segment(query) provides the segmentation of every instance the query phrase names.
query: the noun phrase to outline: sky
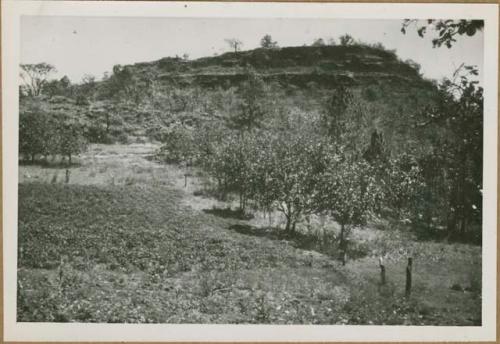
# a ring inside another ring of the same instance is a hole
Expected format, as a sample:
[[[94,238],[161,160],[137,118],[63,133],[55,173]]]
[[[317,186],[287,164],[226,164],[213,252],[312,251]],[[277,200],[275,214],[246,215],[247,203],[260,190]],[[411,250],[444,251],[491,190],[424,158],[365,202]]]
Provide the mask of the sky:
[[[401,60],[412,59],[422,66],[421,71],[426,78],[440,80],[444,77],[451,77],[454,70],[463,63],[478,66],[481,80],[483,67],[483,33],[479,32],[471,37],[465,36],[459,37],[451,49],[444,47],[432,48],[432,32],[422,39],[417,34],[415,29],[410,29],[405,36],[401,31],[402,20],[348,19],[338,19],[234,18],[196,18],[121,17],[23,16],[21,22],[21,63],[34,63],[45,62],[54,65],[58,71],[51,77],[58,78],[67,75],[72,82],[79,82],[86,73],[100,79],[105,72],[110,72],[115,64],[123,65],[157,60],[164,57],[188,54],[190,59],[224,53],[231,50],[224,39],[237,38],[243,42],[243,50],[257,48],[263,35],[268,34],[281,46],[300,46],[311,43],[317,38],[334,38],[338,43],[338,37],[346,33],[366,43],[382,43],[387,49],[395,49]]]

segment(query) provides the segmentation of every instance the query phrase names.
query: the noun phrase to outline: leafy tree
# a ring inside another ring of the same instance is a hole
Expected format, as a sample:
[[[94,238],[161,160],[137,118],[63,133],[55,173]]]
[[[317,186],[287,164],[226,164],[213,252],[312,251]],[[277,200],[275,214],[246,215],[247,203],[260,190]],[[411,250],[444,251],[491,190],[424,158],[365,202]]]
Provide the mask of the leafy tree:
[[[313,41],[312,46],[315,47],[325,46],[325,43],[323,39],[322,38],[318,38]]]
[[[229,117],[229,126],[242,132],[249,131],[260,126],[268,109],[267,98],[267,87],[261,76],[259,76],[256,72],[251,70],[247,75],[247,80],[238,87],[237,94],[239,96],[239,100],[235,113]]]
[[[77,155],[85,150],[87,145],[87,141],[84,135],[87,127],[85,119],[86,115],[81,108],[76,106],[72,100],[64,97],[52,98],[50,102],[39,99],[28,99],[22,102],[20,107],[19,142],[20,153],[29,156],[33,163],[40,154],[45,158],[50,155],[54,156],[61,155],[67,158],[69,163],[71,164],[73,156]]]
[[[180,123],[177,122],[171,125],[164,137],[162,146],[159,153],[166,162],[173,163],[182,163],[186,165],[191,165],[194,160],[195,160],[197,151],[192,128],[188,128]]]
[[[330,37],[329,39],[328,37],[327,44],[329,46],[336,46],[337,44],[336,40],[332,37]]]
[[[39,63],[37,64],[20,64],[21,71],[20,75],[28,92],[32,96],[39,96],[41,93],[44,86],[47,82],[47,79],[50,74],[56,72],[55,66],[47,63]]]
[[[277,42],[272,40],[272,37],[268,34],[267,34],[261,39],[260,44],[262,48],[270,49],[277,48],[278,46]]]
[[[27,100],[21,106],[19,116],[19,153],[30,157],[31,162],[34,163],[38,155],[47,156],[53,152],[53,148],[54,132],[50,122],[50,117],[46,110],[40,102],[38,102],[26,104]]]
[[[481,224],[483,145],[483,89],[477,85],[477,81],[470,81],[470,75],[477,75],[477,70],[470,66],[463,66],[454,73],[454,79],[445,79],[440,86],[440,98],[436,106],[430,107],[421,113],[422,122],[419,126],[419,130],[424,130],[430,126],[438,127],[442,130],[434,139],[433,145],[434,149],[432,153],[422,158],[422,165],[425,160],[424,171],[428,188],[433,189],[437,179],[444,186],[441,190],[441,194],[447,201],[446,206],[441,213],[446,214],[446,224],[448,236],[463,239],[469,234],[470,228]],[[435,166],[440,166],[436,171]]]
[[[267,209],[274,208],[283,213],[286,219],[285,231],[290,234],[294,232],[297,224],[303,216],[314,213],[317,209],[315,197],[321,186],[319,177],[324,169],[323,160],[323,149],[324,143],[319,136],[312,135],[305,130],[303,131],[283,131],[268,140],[263,142],[258,151],[260,159],[256,165],[258,173],[256,193],[255,197],[262,208]]]
[[[240,210],[244,213],[248,202],[252,185],[252,170],[255,160],[253,154],[255,152],[254,135],[248,135],[242,136],[233,132],[228,132],[220,142],[212,148],[211,152],[205,159],[205,166],[207,166],[210,174],[217,180],[219,192],[223,195],[233,192],[238,194],[240,206]]]
[[[97,87],[95,77],[89,74],[85,74],[82,79],[81,83],[79,87],[79,96],[84,97],[88,99],[93,99],[96,93],[97,89]]]
[[[120,103],[124,103],[134,102],[136,105],[140,103],[147,89],[146,85],[141,83],[140,79],[132,70],[130,66],[115,65],[111,76],[105,80],[101,86],[100,94],[100,98],[106,100],[112,99],[116,102]]]
[[[475,35],[478,31],[482,31],[484,27],[484,20],[438,20],[430,19],[423,25],[421,21],[412,19],[405,19],[402,25],[401,32],[405,35],[409,26],[415,26],[420,37],[424,37],[428,28],[429,28],[437,33],[437,37],[433,38],[432,41],[434,47],[441,47],[443,44],[450,49],[455,41],[456,43],[456,37],[465,35],[470,36]]]
[[[218,180],[219,190],[226,192],[236,192],[240,199],[240,209],[244,211],[250,201],[257,207],[266,211],[275,209],[283,213],[286,219],[286,231],[290,234],[294,232],[296,224],[304,216],[312,213],[315,209],[312,196],[316,191],[315,179],[321,169],[323,138],[310,130],[316,126],[306,123],[307,117],[300,119],[295,119],[287,123],[275,124],[275,127],[257,129],[246,132],[244,136],[238,132],[228,133],[209,151],[209,173]]]
[[[71,82],[67,76],[63,76],[60,80],[53,80],[46,82],[43,86],[43,93],[51,97],[57,96],[72,97],[73,93]]]
[[[375,178],[372,167],[368,163],[362,159],[356,159],[348,158],[342,154],[334,153],[329,159],[329,163],[326,170],[322,175],[322,179],[320,191],[317,197],[317,203],[320,209],[327,212],[340,225],[341,229],[339,241],[340,248],[343,253],[342,258],[344,265],[348,249],[348,242],[347,238],[351,229],[356,226],[365,224],[372,211],[376,208],[379,197],[382,191]]]
[[[250,156],[253,152],[250,148],[254,145],[252,132],[261,126],[268,109],[266,90],[267,88],[263,80],[258,74],[251,70],[248,74],[247,80],[240,85],[236,92],[238,99],[235,105],[234,112],[227,118],[226,122],[229,128],[237,130],[237,135],[228,135],[223,147],[219,155],[214,155],[214,158],[219,162],[215,169],[219,177],[219,184],[225,192],[230,191],[237,192],[240,199],[240,209],[244,212],[246,207],[251,181],[248,179],[251,178],[250,172],[251,162]],[[224,174],[222,179],[220,177],[220,154],[231,161],[224,163],[228,173]],[[220,183],[221,179],[224,183]]]
[[[231,39],[225,39],[225,41],[234,51],[236,53],[241,50],[242,45],[243,47],[243,42],[238,39],[234,38],[229,38]]]
[[[199,152],[194,137],[195,133],[193,128],[189,128],[177,122],[173,124],[164,137],[162,147],[161,147],[158,155],[163,158],[167,162],[181,164],[184,168],[185,186],[187,186],[187,180],[190,168],[196,161]]]
[[[65,74],[59,81],[61,85],[62,88],[66,90],[70,88],[71,86],[71,82],[69,78]]]
[[[339,85],[333,90],[332,94],[328,100],[322,115],[322,127],[328,137],[335,141],[339,141],[342,135],[346,130],[346,122],[350,120],[346,116],[346,112],[353,100],[353,95],[345,86]]]
[[[404,153],[390,159],[385,166],[385,172],[384,179],[381,184],[385,186],[383,190],[384,194],[384,201],[396,215],[399,218],[412,221],[418,220],[420,218],[419,214],[425,213],[425,208],[431,208],[435,207],[436,202],[430,202],[425,191],[425,184],[424,175],[416,154],[408,153]],[[430,214],[429,218],[434,217]]]
[[[340,43],[343,46],[353,45],[354,43],[354,39],[351,35],[347,34],[345,34],[339,37]]]
[[[56,139],[57,145],[54,153],[57,153],[68,159],[68,164],[71,165],[73,156],[80,154],[86,150],[88,143],[84,135],[85,127],[85,123],[77,116],[72,116],[66,113],[60,112],[54,114]]]
[[[385,142],[382,134],[376,130],[374,130],[371,135],[370,143],[369,145],[363,154],[363,158],[373,166],[379,165],[380,164],[384,164],[387,160],[389,156]]]
[[[112,101],[103,101],[94,101],[89,108],[89,124],[86,133],[89,140],[96,143],[112,143],[113,141],[111,135],[112,124],[116,118],[117,107],[115,105]]]

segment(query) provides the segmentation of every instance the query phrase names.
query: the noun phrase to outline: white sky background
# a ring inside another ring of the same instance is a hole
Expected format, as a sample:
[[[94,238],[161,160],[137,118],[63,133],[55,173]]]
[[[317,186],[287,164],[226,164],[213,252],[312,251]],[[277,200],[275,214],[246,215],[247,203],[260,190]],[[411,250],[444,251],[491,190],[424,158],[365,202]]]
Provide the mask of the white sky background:
[[[58,71],[53,77],[59,78],[66,74],[73,82],[80,82],[84,74],[92,74],[99,80],[105,71],[110,72],[115,64],[123,65],[157,60],[163,57],[188,54],[190,59],[222,53],[231,50],[224,39],[229,38],[238,38],[244,43],[243,50],[257,48],[263,35],[268,34],[282,46],[299,46],[312,43],[316,38],[335,38],[337,42],[340,35],[348,33],[356,39],[369,43],[381,42],[387,49],[395,49],[401,59],[411,59],[421,64],[424,77],[439,80],[445,77],[450,77],[455,69],[462,63],[478,66],[480,71],[479,79],[482,80],[483,60],[483,32],[477,32],[473,37],[459,36],[451,49],[445,47],[433,48],[431,42],[434,32],[429,31],[423,39],[418,36],[414,26],[405,35],[400,32],[402,20],[348,19],[247,19],[190,18],[90,17],[23,16],[21,23],[21,63],[33,63],[46,62],[54,65]]]

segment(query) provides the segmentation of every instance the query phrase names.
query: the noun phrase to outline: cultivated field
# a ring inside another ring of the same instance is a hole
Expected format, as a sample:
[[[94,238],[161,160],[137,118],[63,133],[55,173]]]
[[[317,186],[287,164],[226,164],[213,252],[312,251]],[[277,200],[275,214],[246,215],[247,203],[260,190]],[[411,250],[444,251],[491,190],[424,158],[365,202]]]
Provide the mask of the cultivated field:
[[[481,246],[416,241],[406,230],[384,222],[353,231],[350,256],[345,267],[338,262],[338,254],[329,245],[312,240],[318,232],[325,231],[330,238],[339,229],[329,219],[313,219],[301,229],[302,239],[284,237],[279,229],[282,219],[276,214],[258,214],[253,219],[241,219],[229,207],[233,204],[214,200],[204,189],[204,175],[194,170],[185,187],[184,171],[176,166],[158,164],[152,158],[157,147],[151,144],[128,145],[93,145],[68,172],[62,167],[20,166],[19,185],[19,212],[18,321],[173,323],[363,324],[400,324],[479,325],[481,321]],[[412,296],[408,300],[404,296],[406,259],[409,253],[414,257]],[[384,255],[388,282],[381,287],[378,259]]]

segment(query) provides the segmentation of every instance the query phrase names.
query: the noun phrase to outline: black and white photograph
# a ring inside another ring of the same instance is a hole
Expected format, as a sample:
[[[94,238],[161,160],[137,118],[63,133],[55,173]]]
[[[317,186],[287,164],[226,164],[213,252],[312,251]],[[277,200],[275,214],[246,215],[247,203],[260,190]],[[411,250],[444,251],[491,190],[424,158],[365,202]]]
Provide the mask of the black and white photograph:
[[[4,172],[4,268],[11,261],[13,281],[7,277],[3,297],[13,317],[5,323],[23,326],[85,326],[89,324],[226,325],[275,325],[285,332],[300,325],[321,325],[335,341],[335,331],[367,332],[394,328],[419,334],[430,326],[463,334],[486,328],[495,339],[497,120],[498,7],[491,5],[449,5],[442,10],[426,5],[415,15],[410,8],[374,15],[367,4],[359,4],[346,16],[346,4],[285,4],[135,3],[144,13],[132,11],[134,3],[36,4],[22,1],[5,4],[12,12],[17,7],[16,53],[2,63],[14,79],[4,86],[4,104],[9,101],[13,111],[3,110]],[[50,331],[39,338],[51,340]]]

